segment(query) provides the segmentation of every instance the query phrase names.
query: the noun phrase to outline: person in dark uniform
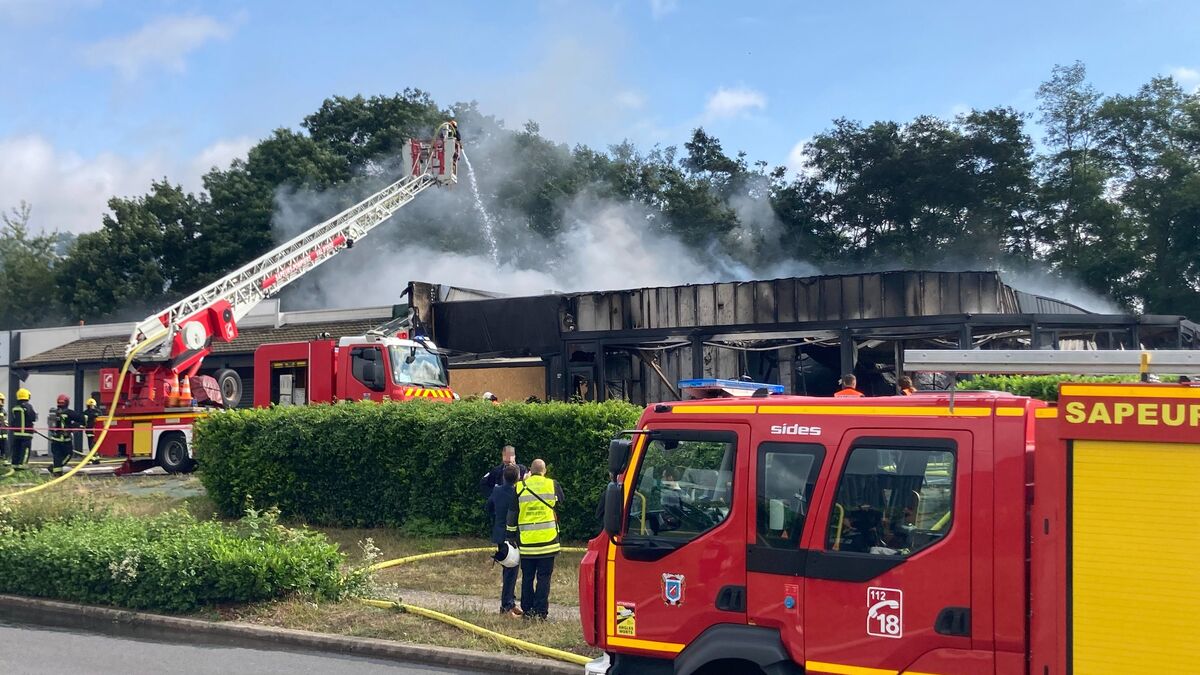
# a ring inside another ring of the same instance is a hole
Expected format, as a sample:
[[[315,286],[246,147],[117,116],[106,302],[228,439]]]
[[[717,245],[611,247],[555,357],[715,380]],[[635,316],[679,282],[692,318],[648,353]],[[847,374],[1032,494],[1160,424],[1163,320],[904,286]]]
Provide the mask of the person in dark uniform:
[[[502,484],[495,486],[486,506],[487,511],[492,520],[491,541],[498,546],[494,557],[499,561],[507,553],[510,546],[516,546],[516,530],[510,532],[507,525],[510,510],[516,500],[515,484],[520,479],[518,467],[514,464],[506,464],[502,471]],[[515,591],[519,568],[515,565],[510,567],[502,565],[502,586],[499,610],[501,614],[516,617],[522,616],[523,612],[516,606]]]
[[[83,414],[70,408],[70,399],[65,393],[57,396],[56,405],[48,414],[50,449],[52,457],[52,464],[50,471],[52,476],[61,475],[74,449],[74,435],[84,427],[84,418]]]
[[[502,450],[502,463],[488,471],[480,480],[478,486],[482,496],[486,499],[490,498],[495,487],[504,484],[503,471],[506,466],[513,465],[517,467],[519,475],[518,480],[525,478],[528,470],[516,462],[516,454],[515,447],[511,445],[505,445]]]
[[[33,428],[38,416],[30,403],[30,393],[28,389],[22,388],[16,392],[16,401],[8,416],[10,456],[11,462],[14,468],[21,469],[25,468],[29,457],[34,432]]]
[[[87,442],[87,447],[82,449],[85,453],[90,451],[94,446],[96,433],[95,429],[97,421],[102,414],[94,398],[89,398],[86,402],[86,406],[83,412],[85,435]],[[95,464],[99,463],[99,456],[92,458],[91,463]]]
[[[8,432],[7,428],[8,422],[7,414],[5,410],[6,398],[4,393],[0,391],[0,456],[0,466],[9,466],[11,463],[9,458],[8,443]]]

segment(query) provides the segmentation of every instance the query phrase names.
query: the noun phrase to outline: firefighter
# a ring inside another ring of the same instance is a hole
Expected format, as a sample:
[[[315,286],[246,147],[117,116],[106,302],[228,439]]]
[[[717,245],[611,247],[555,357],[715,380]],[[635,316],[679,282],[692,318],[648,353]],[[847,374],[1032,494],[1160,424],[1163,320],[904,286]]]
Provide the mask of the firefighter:
[[[457,175],[457,162],[459,157],[462,140],[457,124],[456,120],[452,119],[440,124],[435,133],[435,141],[440,140],[444,142],[450,140],[456,141],[454,152],[452,156],[452,170],[453,174]]]
[[[483,400],[491,403],[496,406],[500,405],[499,401],[498,396],[491,392],[485,392],[482,396]]]
[[[73,435],[76,429],[81,429],[84,425],[84,415],[70,408],[70,398],[65,394],[60,394],[57,398],[55,407],[48,414],[50,449],[52,457],[51,475],[61,475],[65,466],[68,462],[74,448]]]
[[[95,439],[95,428],[97,420],[100,416],[101,412],[94,398],[88,398],[83,413],[85,433],[87,441],[87,446],[84,452],[89,452],[94,447]],[[92,458],[91,463],[96,465],[100,461],[98,456]]]
[[[561,488],[556,481],[545,477],[546,465],[543,459],[534,459],[530,466],[530,475],[515,485],[517,498],[509,512],[509,530],[516,529],[520,561],[522,590],[520,603],[523,617],[527,619],[547,619],[549,610],[549,590],[556,556],[560,550],[559,535],[556,509],[563,499]]]
[[[8,422],[7,415],[5,411],[6,395],[0,391],[0,454],[3,454],[0,458],[0,466],[6,466],[10,465],[7,440],[8,434],[7,428]]]
[[[901,376],[898,381],[898,385],[902,396],[910,396],[916,392],[912,378],[908,376]]]
[[[16,393],[17,400],[9,414],[9,437],[11,462],[15,469],[24,469],[28,460],[34,433],[33,428],[38,416],[30,403],[30,390],[21,387]]]
[[[865,395],[856,389],[857,382],[855,374],[846,374],[841,377],[840,381],[842,389],[834,394],[835,397],[861,397]]]

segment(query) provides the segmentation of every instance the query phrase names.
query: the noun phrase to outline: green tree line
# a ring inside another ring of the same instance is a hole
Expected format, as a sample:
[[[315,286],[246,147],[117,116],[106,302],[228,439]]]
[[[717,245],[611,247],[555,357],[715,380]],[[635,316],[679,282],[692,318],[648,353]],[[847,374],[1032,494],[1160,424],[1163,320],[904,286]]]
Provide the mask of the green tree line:
[[[267,250],[288,230],[279,217],[281,196],[308,196],[307,225],[344,207],[394,175],[405,138],[426,136],[448,115],[456,116],[488,202],[503,222],[504,254],[513,263],[531,265],[569,229],[567,204],[581,194],[633,203],[646,211],[650,227],[691,247],[699,257],[722,256],[755,271],[796,259],[833,272],[884,266],[934,267],[953,259],[981,267],[1033,262],[1114,300],[1131,311],[1200,317],[1200,92],[1187,92],[1170,77],[1155,77],[1132,94],[1102,94],[1089,83],[1082,63],[1056,67],[1038,90],[1036,111],[999,107],[945,118],[928,115],[905,121],[862,122],[841,118],[809,141],[799,174],[724,148],[719,139],[698,128],[682,146],[640,149],[628,141],[603,150],[558,144],[541,135],[536,122],[512,131],[471,103],[441,107],[426,93],[411,89],[390,96],[329,98],[296,129],[280,128],[228,167],[209,170],[199,193],[188,193],[165,177],[141,196],[113,197],[99,229],[73,239],[30,232],[28,205],[15,208],[0,224],[0,329],[66,321],[134,318],[203,285]],[[418,207],[396,215],[409,226],[389,235],[448,252],[485,253],[480,219],[465,191],[462,198],[438,212],[436,228]],[[745,204],[765,206],[748,216]]]

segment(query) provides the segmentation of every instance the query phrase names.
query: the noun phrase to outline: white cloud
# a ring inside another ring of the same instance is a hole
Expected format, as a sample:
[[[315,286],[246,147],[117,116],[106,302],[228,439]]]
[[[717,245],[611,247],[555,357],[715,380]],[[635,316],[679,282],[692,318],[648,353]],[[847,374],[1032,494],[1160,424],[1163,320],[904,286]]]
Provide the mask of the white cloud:
[[[186,56],[211,41],[227,39],[234,31],[237,20],[224,23],[212,17],[199,15],[195,16],[171,16],[158,18],[129,34],[100,41],[85,48],[84,55],[89,63],[98,67],[112,67],[127,79],[134,79],[144,71],[159,68],[174,72],[183,72],[186,68]]]
[[[637,91],[629,90],[625,90],[618,93],[615,98],[615,101],[620,107],[631,110],[639,110],[643,108],[645,104],[645,97]]]
[[[1200,70],[1181,66],[1171,70],[1170,74],[1183,89],[1195,92],[1200,92]]]
[[[679,5],[678,0],[649,0],[650,7],[653,18],[659,19],[677,10]]]
[[[705,119],[711,121],[736,117],[754,110],[762,110],[766,108],[767,100],[764,94],[756,90],[743,86],[731,88],[721,87],[713,94],[709,98],[706,104],[704,114]]]
[[[226,169],[234,159],[244,158],[257,141],[249,136],[242,136],[231,139],[221,139],[202,150],[188,165],[188,170],[181,180],[185,181],[191,179],[195,181],[195,185],[183,184],[186,189],[197,191],[201,188],[200,177],[213,168]]]
[[[807,152],[807,145],[813,140],[810,136],[797,142],[788,153],[786,161],[786,166],[790,174],[803,174],[807,171],[806,166],[810,157]]]
[[[951,106],[950,111],[950,115],[952,118],[956,118],[961,115],[965,115],[970,113],[972,109],[971,106],[965,103],[959,102]]]
[[[201,187],[201,176],[213,166],[223,167],[251,143],[246,139],[219,140],[193,157],[172,161],[159,152],[139,157],[130,157],[107,153],[88,158],[57,148],[38,134],[0,138],[0,209],[8,209],[23,200],[33,205],[32,223],[35,228],[79,233],[98,229],[110,197],[142,195],[149,189],[151,181],[165,177],[193,192]]]

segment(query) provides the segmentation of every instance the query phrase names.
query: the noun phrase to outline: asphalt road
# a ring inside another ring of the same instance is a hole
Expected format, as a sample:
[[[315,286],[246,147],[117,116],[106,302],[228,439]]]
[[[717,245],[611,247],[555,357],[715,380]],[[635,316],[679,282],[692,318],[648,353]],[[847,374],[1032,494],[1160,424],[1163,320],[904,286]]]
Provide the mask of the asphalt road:
[[[411,675],[426,675],[474,672],[387,661],[300,652],[271,651],[236,647],[173,644],[55,628],[27,627],[0,622],[0,673],[7,675],[127,675],[134,673],[221,675],[241,674],[288,675],[311,673],[325,675],[358,675],[380,673]]]

